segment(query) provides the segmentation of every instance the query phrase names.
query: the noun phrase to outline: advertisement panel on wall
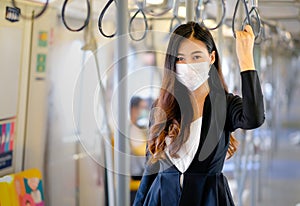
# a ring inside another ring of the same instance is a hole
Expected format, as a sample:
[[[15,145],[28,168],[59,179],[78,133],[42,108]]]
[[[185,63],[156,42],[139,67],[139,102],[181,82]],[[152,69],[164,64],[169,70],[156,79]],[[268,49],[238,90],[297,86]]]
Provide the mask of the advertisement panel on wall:
[[[15,118],[11,118],[13,119],[5,120],[0,121],[0,170],[7,168],[12,167],[13,159],[13,149],[15,134]]]

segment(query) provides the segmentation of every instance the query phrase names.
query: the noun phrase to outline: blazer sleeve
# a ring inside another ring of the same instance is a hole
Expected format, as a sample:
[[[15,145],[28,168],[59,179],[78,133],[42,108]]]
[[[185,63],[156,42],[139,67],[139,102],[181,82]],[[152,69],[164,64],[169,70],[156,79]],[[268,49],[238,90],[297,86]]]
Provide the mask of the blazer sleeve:
[[[227,94],[227,126],[229,127],[229,131],[233,131],[238,128],[245,129],[253,129],[258,127],[262,125],[265,119],[264,109],[263,96],[258,76],[257,71],[253,70],[241,72],[242,92],[242,98],[239,96],[231,94]]]

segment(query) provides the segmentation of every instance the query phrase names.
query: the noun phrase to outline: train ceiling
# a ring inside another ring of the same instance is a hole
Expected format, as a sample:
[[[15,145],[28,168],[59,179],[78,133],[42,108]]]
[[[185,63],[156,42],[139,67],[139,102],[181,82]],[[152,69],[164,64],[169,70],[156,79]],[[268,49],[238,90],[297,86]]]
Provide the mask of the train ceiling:
[[[292,39],[299,42],[300,40],[300,0],[252,0],[254,1],[258,1],[258,10],[262,20],[272,25],[277,27],[281,30],[286,32],[291,35]],[[85,7],[86,1],[84,0],[68,0],[71,8],[77,11],[82,11],[83,17],[81,18],[85,18],[85,14],[84,14],[86,6]],[[231,22],[233,14],[235,5],[237,0],[226,0],[226,23]],[[94,17],[99,16],[100,11],[101,11],[108,0],[91,0],[93,5],[93,13]],[[176,0],[128,0],[129,10],[137,8],[136,4],[138,1],[157,2],[157,3],[162,2],[161,5],[166,5],[166,2],[173,2]],[[207,12],[210,17],[215,17],[217,12],[217,8],[216,4],[217,0],[205,0],[210,2],[207,7]],[[61,9],[64,0],[49,0],[50,5],[57,7]],[[116,11],[115,9],[109,9],[107,14],[112,18],[116,17],[112,13]],[[168,13],[164,14],[163,18],[164,17],[172,17],[172,9]],[[179,0],[181,6],[185,6],[185,0]],[[47,0],[28,0],[35,2],[44,2]],[[78,16],[81,12],[75,12]],[[195,0],[196,5],[197,0]]]

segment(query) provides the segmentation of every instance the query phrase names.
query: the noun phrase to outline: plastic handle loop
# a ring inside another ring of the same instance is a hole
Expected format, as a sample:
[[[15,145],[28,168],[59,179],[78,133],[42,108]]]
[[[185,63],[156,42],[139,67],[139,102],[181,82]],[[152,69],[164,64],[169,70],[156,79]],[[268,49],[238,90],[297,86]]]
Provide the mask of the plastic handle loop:
[[[113,38],[116,34],[116,32],[112,34],[108,35],[110,34],[106,34],[103,30],[102,25],[103,18],[106,12],[109,7],[114,1],[115,0],[109,0],[104,7],[99,16],[98,23],[98,27],[99,31],[104,37],[109,38]]]
[[[148,24],[146,16],[144,12],[140,7],[132,17],[129,22],[129,35],[131,39],[135,41],[139,41],[143,40],[146,36],[148,29]],[[142,14],[145,27],[144,33],[143,34],[140,38],[136,38],[132,36],[131,30],[132,30],[133,21],[134,21],[136,17],[140,12]]]
[[[86,0],[87,6],[87,16],[85,20],[83,25],[79,28],[78,29],[74,29],[69,26],[66,21],[65,14],[67,4],[69,0],[65,0],[63,4],[62,11],[62,21],[65,27],[69,30],[73,32],[78,32],[84,29],[89,23],[91,11],[90,10],[90,4],[89,0]]]
[[[235,21],[237,12],[239,5],[240,0],[237,0],[237,2],[235,6],[233,17],[232,22],[232,27],[233,37],[236,38],[235,25]],[[247,23],[251,25],[250,23],[251,23],[249,14],[247,5],[245,1],[246,0],[243,0],[245,12],[246,14],[246,19]]]
[[[255,36],[255,40],[259,37],[261,33],[262,27],[261,19],[258,13],[257,6],[258,5],[253,6],[250,11],[249,13],[248,9],[247,4],[245,0],[243,0],[244,9],[246,14],[246,16],[242,24],[242,29],[244,29],[245,25],[248,24],[252,27]],[[236,38],[235,29],[235,21],[236,15],[238,8],[240,0],[237,0],[234,10],[232,21],[232,29],[233,37]],[[254,29],[253,25],[251,21],[251,17],[255,18],[258,23],[258,27],[257,31],[254,31]],[[253,14],[254,12],[254,16]]]
[[[36,19],[43,15],[47,9],[49,4],[49,0],[46,0],[46,1],[41,11],[37,14],[32,17],[28,17],[24,15],[21,14],[21,17],[25,19]],[[17,8],[17,6],[15,0],[12,0],[11,2],[13,6],[13,7]]]
[[[262,29],[262,25],[260,16],[257,9],[258,8],[252,7],[249,13],[250,20],[252,18],[254,18],[257,22],[257,30],[254,29],[254,25],[252,24],[253,31],[255,36],[255,40],[257,40],[261,34]],[[247,19],[245,18],[242,25],[242,30],[244,30],[244,28],[246,25],[246,23]]]
[[[203,15],[204,11],[204,5],[208,3],[210,1],[202,2],[202,0],[199,0],[198,3],[197,7],[196,8],[196,18],[201,20],[198,21],[202,23],[200,24],[209,30],[214,30],[220,27],[223,23],[225,19],[226,11],[226,7],[225,0],[220,1],[222,2],[222,16],[220,20],[216,26],[214,27],[210,27],[212,28],[207,27],[204,23]]]

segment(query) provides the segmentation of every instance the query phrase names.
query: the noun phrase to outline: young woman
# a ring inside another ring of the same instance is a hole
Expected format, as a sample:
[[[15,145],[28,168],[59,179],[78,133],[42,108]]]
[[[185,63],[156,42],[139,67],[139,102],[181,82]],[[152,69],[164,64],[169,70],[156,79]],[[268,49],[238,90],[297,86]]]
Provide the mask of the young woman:
[[[254,36],[251,28],[248,24],[244,30],[236,32],[236,51],[241,71],[242,91],[242,98],[228,92],[222,73],[218,52],[212,36],[208,30],[193,22],[189,22],[178,27],[171,36],[168,47],[165,62],[165,70],[160,95],[153,106],[150,119],[147,153],[147,162],[142,180],[134,202],[135,206],[143,205],[190,206],[228,206],[234,205],[226,177],[221,173],[225,159],[231,157],[237,148],[236,140],[230,135],[236,128],[251,129],[259,127],[264,121],[264,114],[263,97],[257,73],[254,66],[253,54]]]

